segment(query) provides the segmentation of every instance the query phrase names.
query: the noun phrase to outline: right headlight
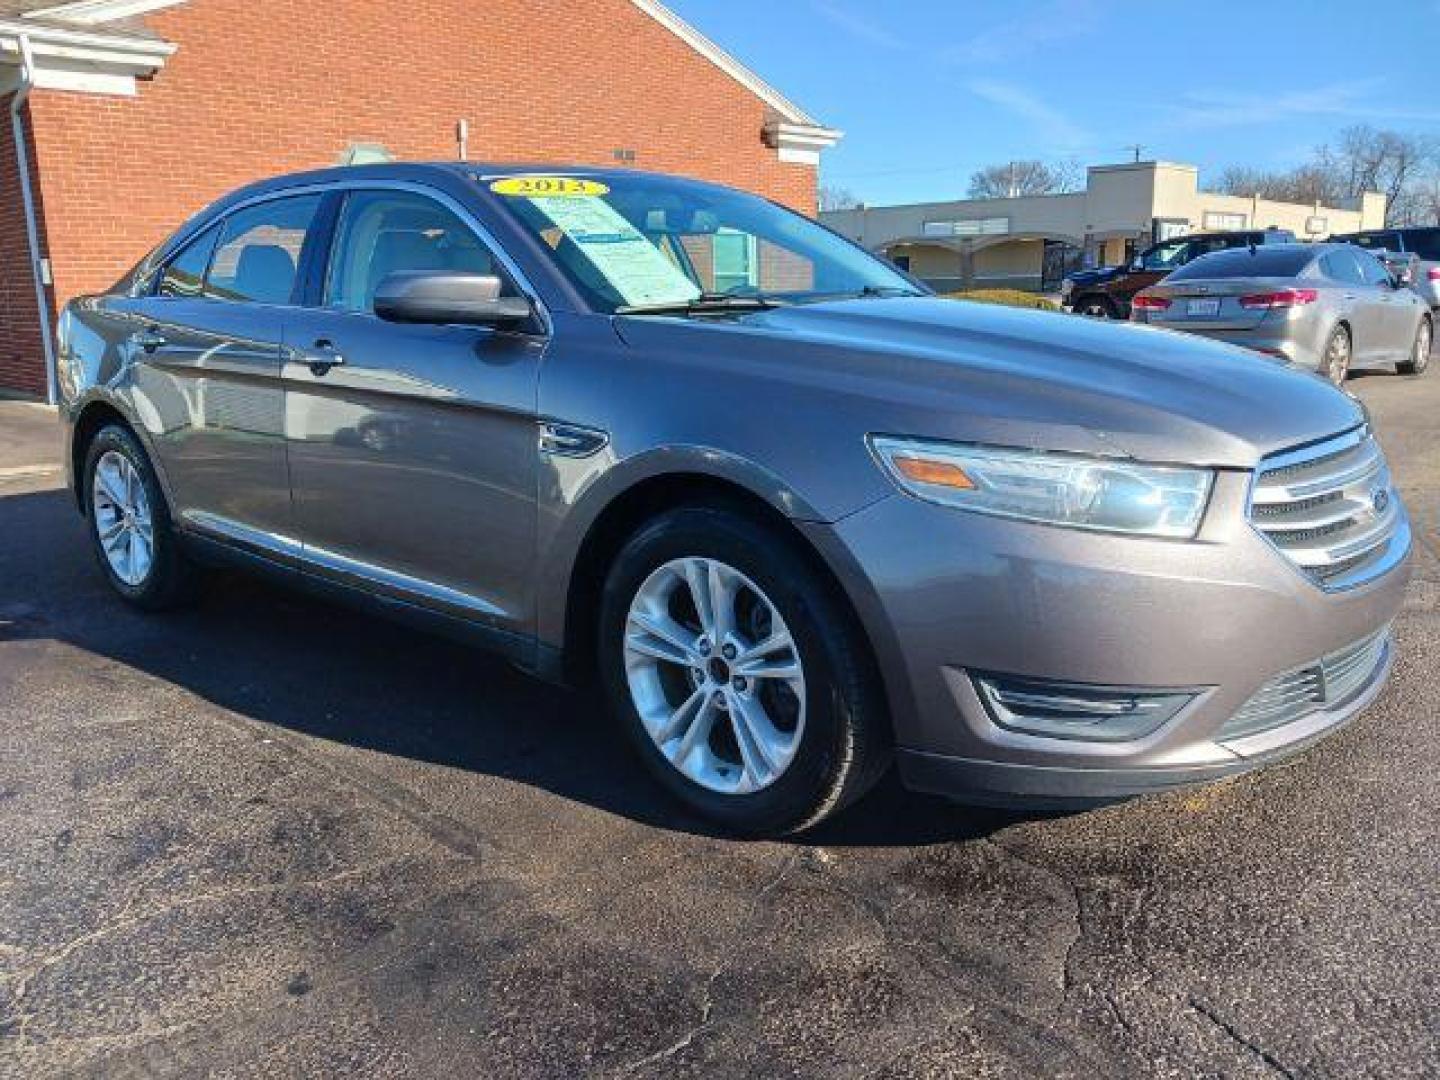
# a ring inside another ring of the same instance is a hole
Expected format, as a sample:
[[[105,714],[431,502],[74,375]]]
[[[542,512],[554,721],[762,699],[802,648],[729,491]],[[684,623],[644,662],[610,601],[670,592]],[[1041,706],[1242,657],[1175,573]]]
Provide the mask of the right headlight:
[[[1125,460],[874,435],[868,441],[878,461],[896,484],[910,494],[927,501],[979,513],[1067,527],[1178,539],[1193,539],[1202,520],[1214,476],[1210,470],[1133,463]]]

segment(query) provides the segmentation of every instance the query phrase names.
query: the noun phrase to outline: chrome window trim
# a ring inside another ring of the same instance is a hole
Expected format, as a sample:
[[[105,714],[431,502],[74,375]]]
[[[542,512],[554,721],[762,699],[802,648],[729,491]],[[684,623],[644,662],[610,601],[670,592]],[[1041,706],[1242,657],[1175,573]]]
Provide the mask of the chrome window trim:
[[[494,618],[506,616],[507,612],[484,598],[423,578],[357,559],[278,533],[256,528],[208,511],[185,511],[180,515],[181,525],[198,534],[247,552],[276,560],[283,565],[303,573],[315,573],[342,584],[367,586],[371,592],[470,618]]]
[[[238,212],[279,198],[361,190],[395,190],[408,192],[432,199],[453,212],[494,255],[536,311],[545,337],[552,336],[554,323],[549,311],[532,283],[510,254],[472,211],[448,193],[428,184],[411,180],[355,178],[315,182],[259,192],[229,206],[222,212],[204,219],[176,245],[175,251],[144,273],[153,286],[155,269],[168,266],[171,259],[186,247],[191,237],[197,237],[211,225],[220,224]],[[331,252],[326,254],[326,269],[328,273]],[[340,223],[337,217],[336,232]]]

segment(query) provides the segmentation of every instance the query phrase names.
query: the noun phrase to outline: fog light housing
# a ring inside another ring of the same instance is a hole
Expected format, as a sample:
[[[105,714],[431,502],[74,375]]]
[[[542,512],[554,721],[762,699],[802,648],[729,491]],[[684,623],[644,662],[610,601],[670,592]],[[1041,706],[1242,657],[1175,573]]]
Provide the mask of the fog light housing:
[[[1050,738],[1110,742],[1129,741],[1149,735],[1180,713],[1197,695],[1195,691],[1160,689],[1143,689],[1057,682],[986,674],[972,676],[977,693],[994,722],[1003,729]]]

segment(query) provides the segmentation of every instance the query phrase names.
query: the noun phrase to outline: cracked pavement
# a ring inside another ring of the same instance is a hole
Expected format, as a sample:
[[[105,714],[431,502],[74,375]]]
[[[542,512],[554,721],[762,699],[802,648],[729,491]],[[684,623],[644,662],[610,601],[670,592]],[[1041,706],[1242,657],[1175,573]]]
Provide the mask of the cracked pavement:
[[[888,784],[871,800],[802,843],[748,843],[721,837],[667,803],[612,737],[591,695],[548,688],[483,655],[240,578],[216,580],[193,612],[146,618],[109,598],[56,470],[53,419],[35,406],[0,407],[0,1076],[302,1075],[907,1076],[1407,1077],[1440,1076],[1440,846],[1437,842],[1440,603],[1440,373],[1417,379],[1362,377],[1350,385],[1371,407],[1424,541],[1399,631],[1400,661],[1384,697],[1346,730],[1295,761],[1242,779],[1064,818],[1028,818],[910,796]]]

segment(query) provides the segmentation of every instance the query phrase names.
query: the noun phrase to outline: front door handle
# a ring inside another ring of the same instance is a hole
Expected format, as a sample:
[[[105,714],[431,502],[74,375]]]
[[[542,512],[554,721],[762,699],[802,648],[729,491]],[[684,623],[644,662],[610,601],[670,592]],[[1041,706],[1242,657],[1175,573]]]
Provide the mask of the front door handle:
[[[149,327],[144,330],[133,333],[130,337],[131,344],[147,353],[153,353],[167,343],[167,339],[159,333],[156,327]]]
[[[298,360],[309,367],[312,374],[322,378],[333,367],[345,365],[345,361],[343,356],[329,339],[317,339],[309,350],[300,352]]]

